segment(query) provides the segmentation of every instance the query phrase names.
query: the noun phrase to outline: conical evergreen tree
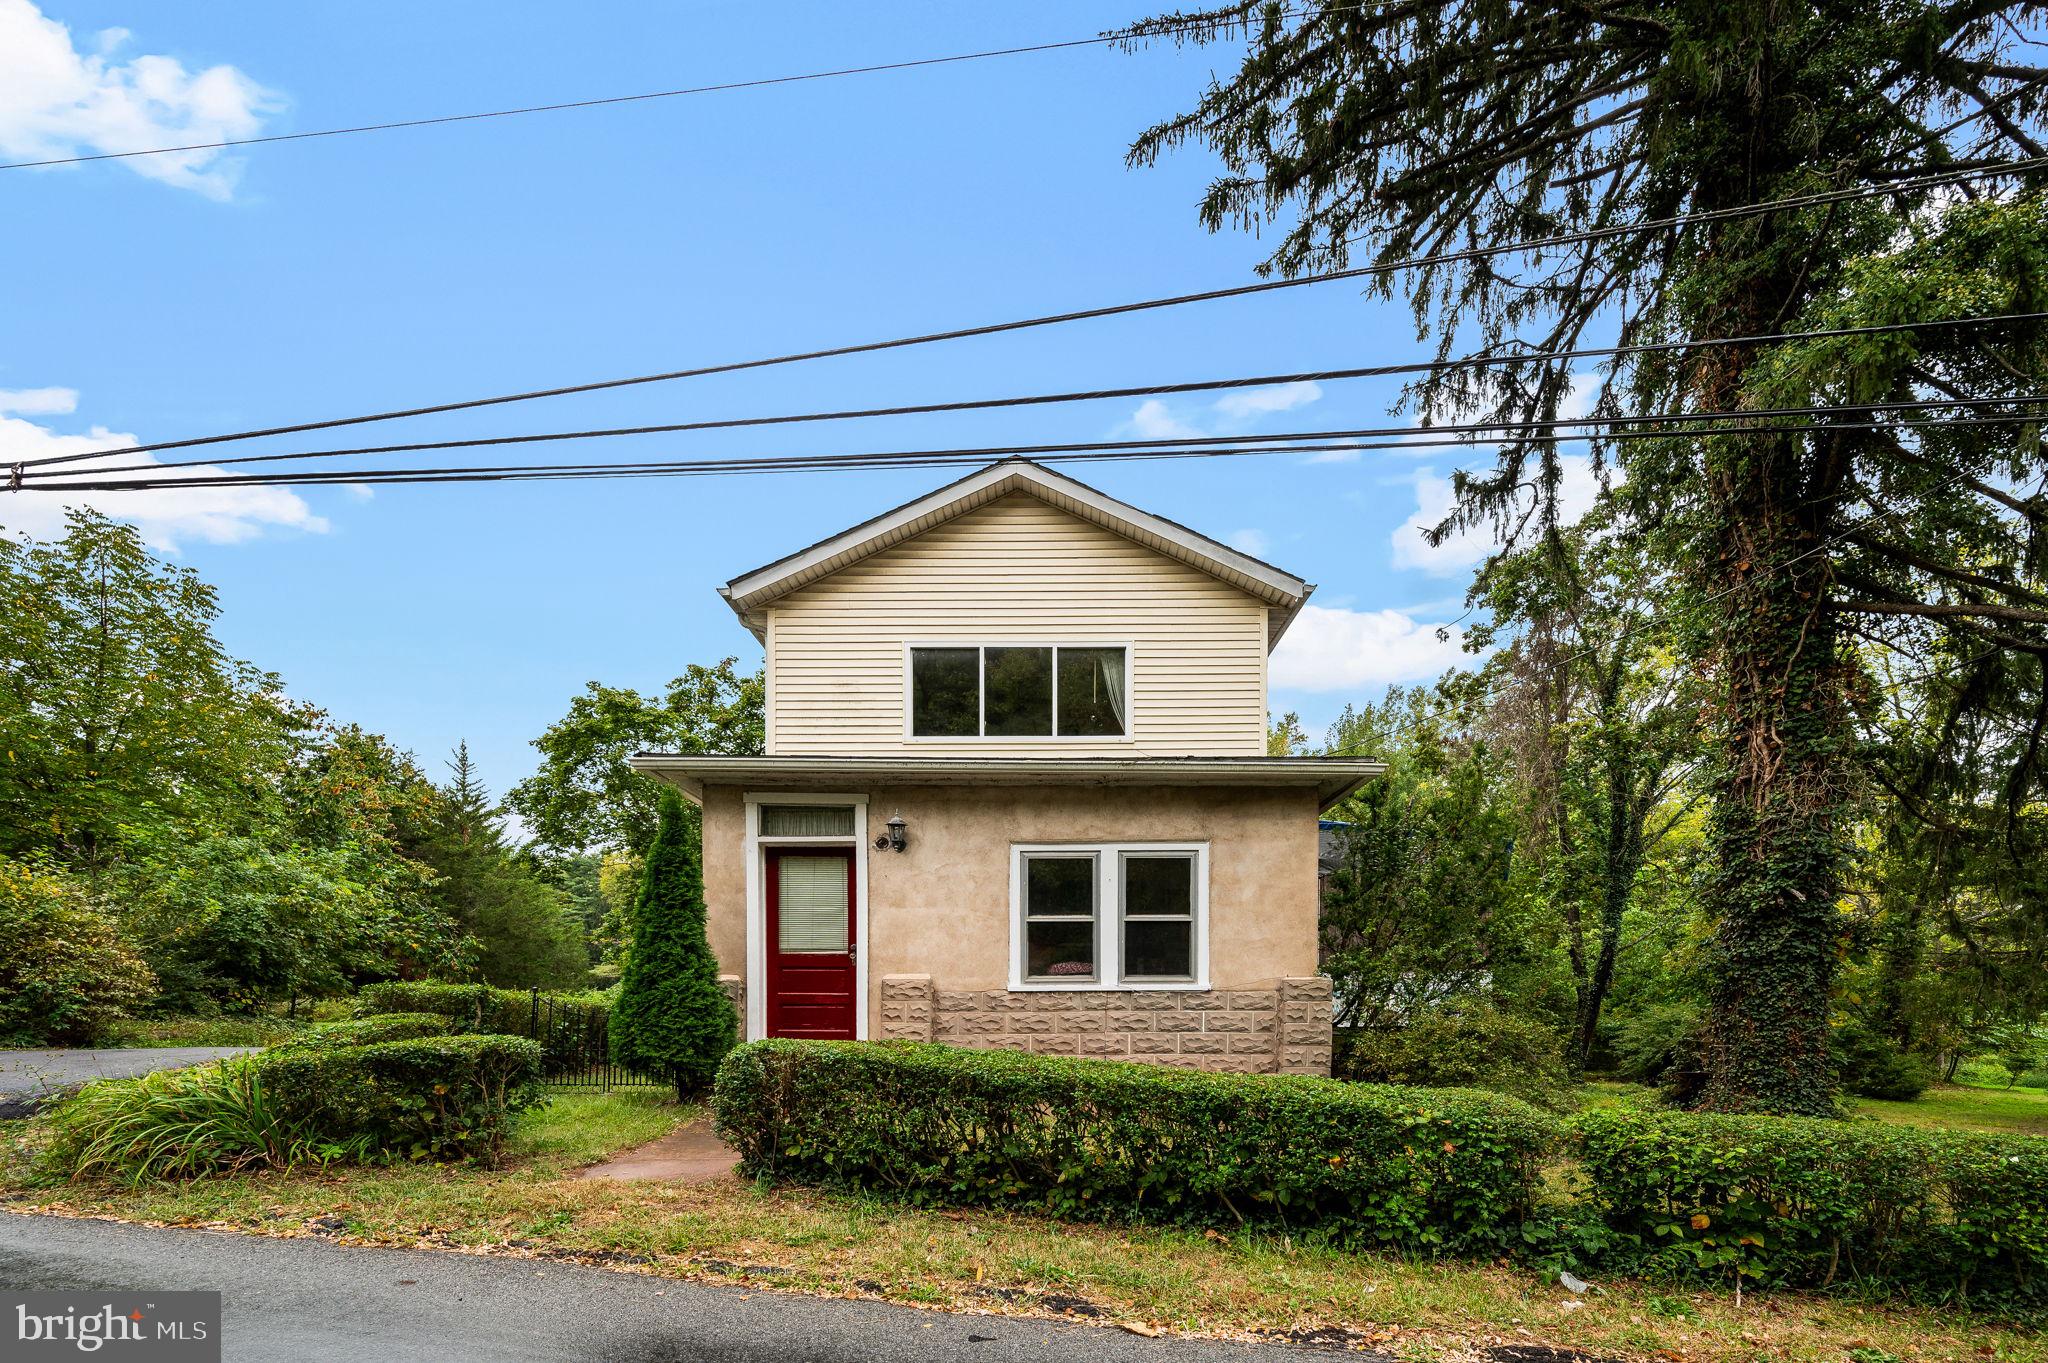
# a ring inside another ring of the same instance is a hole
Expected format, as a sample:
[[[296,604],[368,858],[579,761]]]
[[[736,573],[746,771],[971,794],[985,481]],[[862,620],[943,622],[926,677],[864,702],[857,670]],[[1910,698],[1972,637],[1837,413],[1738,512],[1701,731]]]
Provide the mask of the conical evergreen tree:
[[[472,942],[477,973],[485,982],[506,987],[571,987],[584,980],[590,965],[584,931],[562,891],[545,883],[505,841],[494,802],[475,770],[465,741],[455,749],[448,764],[453,780],[435,789],[440,797],[416,854],[439,874],[431,893]]]
[[[708,1087],[722,1058],[737,1044],[734,1010],[719,987],[717,967],[706,936],[706,912],[699,854],[680,794],[672,789],[662,790],[658,828],[646,858],[644,874],[633,917],[633,938],[618,998],[610,1013],[609,1034],[613,1062],[649,1073],[671,1076],[680,1096]]]

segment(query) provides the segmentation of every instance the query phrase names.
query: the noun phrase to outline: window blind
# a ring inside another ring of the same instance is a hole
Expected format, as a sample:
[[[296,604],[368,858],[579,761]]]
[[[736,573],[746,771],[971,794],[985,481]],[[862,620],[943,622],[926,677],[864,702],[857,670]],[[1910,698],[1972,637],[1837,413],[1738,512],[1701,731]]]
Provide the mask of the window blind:
[[[848,947],[848,863],[844,857],[785,855],[777,859],[778,950],[785,953],[845,952]]]

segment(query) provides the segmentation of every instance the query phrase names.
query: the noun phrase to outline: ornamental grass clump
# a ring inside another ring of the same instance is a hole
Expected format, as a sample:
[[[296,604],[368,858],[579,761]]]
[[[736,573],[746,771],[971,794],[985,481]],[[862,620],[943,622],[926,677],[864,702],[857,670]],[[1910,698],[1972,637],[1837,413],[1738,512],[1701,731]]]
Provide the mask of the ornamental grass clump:
[[[212,1065],[94,1084],[57,1105],[50,1116],[51,1138],[39,1159],[44,1172],[71,1179],[107,1178],[133,1183],[335,1162],[466,1161],[497,1164],[512,1116],[542,1101],[540,1046],[527,1038],[487,1035],[416,1035],[352,1044],[348,1041],[440,1022],[408,1019],[365,1019],[320,1032],[269,1052]]]
[[[92,1084],[59,1104],[48,1117],[53,1136],[39,1158],[43,1170],[72,1179],[102,1178],[132,1184],[263,1168],[278,1169],[360,1156],[368,1149],[366,1139],[324,1132],[308,1114],[288,1114],[255,1065],[246,1060]]]
[[[961,1049],[929,1044],[766,1041],[740,1047],[719,1070],[715,1096],[718,1130],[740,1152],[743,1171],[759,1177],[863,1188],[924,1203],[992,1205],[1092,1220],[1144,1221],[1219,1228],[1255,1225],[1289,1230],[1335,1244],[1453,1252],[1489,1251],[1510,1245],[1535,1202],[1541,1160],[1558,1133],[1554,1120],[1519,1099],[1480,1091],[1399,1089],[1296,1076],[1214,1074],[1146,1065]]]

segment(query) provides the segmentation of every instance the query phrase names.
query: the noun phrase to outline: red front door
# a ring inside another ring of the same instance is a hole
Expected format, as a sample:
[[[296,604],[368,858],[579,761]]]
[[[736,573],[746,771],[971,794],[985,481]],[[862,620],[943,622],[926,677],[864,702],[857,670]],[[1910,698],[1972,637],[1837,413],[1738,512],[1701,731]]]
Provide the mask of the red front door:
[[[855,991],[854,856],[852,848],[777,848],[766,853],[768,965],[767,1027],[770,1037],[855,1039]]]

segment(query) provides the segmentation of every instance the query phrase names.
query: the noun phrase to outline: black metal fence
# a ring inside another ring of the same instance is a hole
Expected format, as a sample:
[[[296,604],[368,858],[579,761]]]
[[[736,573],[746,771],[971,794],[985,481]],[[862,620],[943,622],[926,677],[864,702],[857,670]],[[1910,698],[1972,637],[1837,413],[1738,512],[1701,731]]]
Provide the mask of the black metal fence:
[[[668,1081],[610,1061],[606,1013],[600,1009],[576,1005],[558,1006],[558,1000],[535,989],[532,993],[529,1036],[542,1044],[546,1083],[554,1087],[608,1091],[618,1088],[668,1088]]]

